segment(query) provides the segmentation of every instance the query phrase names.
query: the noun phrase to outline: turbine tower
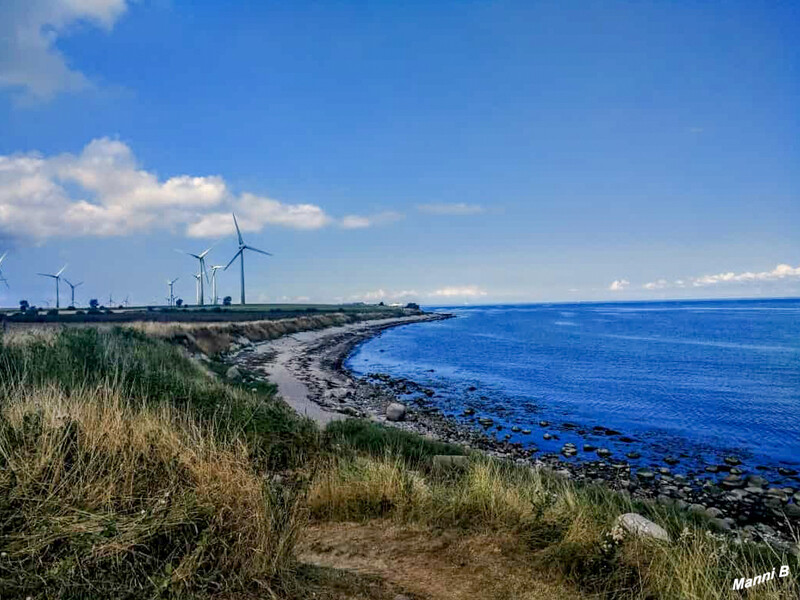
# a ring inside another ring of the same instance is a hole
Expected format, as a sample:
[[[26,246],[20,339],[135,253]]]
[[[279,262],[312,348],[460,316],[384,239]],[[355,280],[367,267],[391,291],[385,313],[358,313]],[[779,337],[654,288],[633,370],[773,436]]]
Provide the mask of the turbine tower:
[[[177,251],[188,255],[199,260],[199,272],[200,276],[195,276],[198,280],[198,285],[199,289],[198,294],[198,300],[197,304],[201,306],[204,304],[204,293],[203,276],[207,277],[207,274],[205,264],[205,257],[213,247],[213,245],[199,254],[195,254],[178,250]]]
[[[201,274],[193,274],[193,276],[196,280],[196,301],[197,305],[202,305],[202,295],[203,291],[202,290],[203,282]]]
[[[225,267],[225,271],[239,256],[240,260],[241,293],[241,304],[245,305],[245,287],[244,264],[244,250],[250,250],[268,256],[272,256],[271,253],[255,248],[244,243],[235,215],[232,213],[237,234],[239,246],[237,252]]]
[[[0,282],[1,282],[5,283],[6,287],[10,287],[7,280],[3,275],[1,268],[0,271]],[[9,251],[5,251],[0,258],[0,266],[1,266]]]
[[[171,280],[167,280],[167,284],[169,287],[169,297],[167,298],[169,303],[169,306],[174,306],[174,292],[173,288],[174,284],[178,281],[179,277],[174,278],[176,279]]]
[[[212,297],[212,304],[217,305],[219,301],[217,293],[217,271],[220,269],[224,269],[224,266],[220,265],[214,265],[210,267],[211,273]]]
[[[38,275],[48,277],[55,279],[56,285],[56,309],[60,308],[59,301],[59,284],[61,277],[61,275],[67,267],[66,263],[58,272],[54,274],[38,273]]]
[[[70,306],[75,306],[75,288],[76,288],[83,284],[83,282],[82,281],[73,285],[68,279],[64,278],[64,281],[70,286],[71,290],[71,302]]]

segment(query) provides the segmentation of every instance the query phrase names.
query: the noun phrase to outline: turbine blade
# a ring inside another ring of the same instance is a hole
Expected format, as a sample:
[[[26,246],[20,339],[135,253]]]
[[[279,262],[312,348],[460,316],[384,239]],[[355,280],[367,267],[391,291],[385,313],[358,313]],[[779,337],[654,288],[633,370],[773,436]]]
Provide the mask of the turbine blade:
[[[71,287],[76,287],[66,278],[64,278],[64,281]]]
[[[232,213],[238,238],[238,241],[240,246],[244,245],[243,239],[238,224],[238,222],[236,218],[235,213]]]
[[[38,273],[37,274],[37,275],[44,276],[48,277],[55,278],[56,276],[52,274]]]
[[[64,271],[67,267],[67,264],[65,264],[55,275],[55,277],[59,277]]]
[[[273,256],[271,253],[261,250],[251,246],[246,245],[242,246],[246,249],[260,253],[269,256]]]
[[[0,255],[0,264],[2,264],[2,263],[8,254],[8,251],[7,251],[3,253],[1,257]]]
[[[83,284],[84,282],[82,281],[74,285],[74,287],[77,287]]]
[[[239,249],[233,257],[225,267],[224,270],[228,270],[227,269],[239,256],[242,253],[243,249]]]

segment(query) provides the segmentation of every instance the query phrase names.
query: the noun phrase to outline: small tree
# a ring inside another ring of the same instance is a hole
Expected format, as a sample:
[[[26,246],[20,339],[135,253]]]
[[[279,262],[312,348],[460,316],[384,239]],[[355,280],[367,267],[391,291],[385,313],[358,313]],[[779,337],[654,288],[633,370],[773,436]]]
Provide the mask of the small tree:
[[[92,309],[98,309],[99,305],[99,303],[97,299],[91,299],[89,303],[89,307]]]
[[[175,301],[175,305],[178,307],[182,307],[183,303],[183,300],[180,298],[179,298]]]
[[[23,299],[19,303],[21,312],[26,312],[29,308],[30,306],[28,301]]]
[[[225,296],[223,299],[223,305],[226,306],[230,306],[232,303],[232,297],[230,296]]]

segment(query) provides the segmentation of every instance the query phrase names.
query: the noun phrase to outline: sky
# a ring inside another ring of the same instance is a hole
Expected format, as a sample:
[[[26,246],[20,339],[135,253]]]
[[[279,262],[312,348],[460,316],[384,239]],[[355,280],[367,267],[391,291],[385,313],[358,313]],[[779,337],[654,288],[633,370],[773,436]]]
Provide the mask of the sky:
[[[9,287],[0,284],[0,306],[54,304],[54,281],[37,275],[67,267],[63,275],[79,286],[77,304],[93,299],[163,304],[168,280],[179,276],[175,294],[194,303],[196,261],[178,250],[198,253],[213,245],[207,264],[226,265],[237,249],[231,213],[235,210],[246,242],[274,256],[248,255],[246,269],[249,302],[417,302],[427,304],[800,296],[800,7],[797,3],[441,1],[435,2],[135,0],[5,0],[0,6],[0,253],[9,252],[0,267]],[[220,295],[239,296],[238,270],[219,271]]]

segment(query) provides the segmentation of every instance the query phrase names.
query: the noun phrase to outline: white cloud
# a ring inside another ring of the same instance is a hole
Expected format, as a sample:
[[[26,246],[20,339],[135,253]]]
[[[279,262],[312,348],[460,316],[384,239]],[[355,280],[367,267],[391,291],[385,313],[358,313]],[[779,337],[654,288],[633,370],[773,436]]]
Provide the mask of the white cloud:
[[[434,290],[420,292],[414,289],[392,290],[386,290],[381,288],[363,293],[352,295],[349,300],[358,301],[372,302],[383,301],[397,301],[415,299],[468,298],[472,298],[486,296],[487,292],[477,286],[445,287]]]
[[[744,272],[740,273],[730,272],[720,273],[712,275],[706,275],[692,279],[692,286],[699,287],[730,283],[754,283],[782,280],[788,278],[800,277],[800,266],[794,267],[788,264],[778,264],[775,268],[770,271],[756,272]]]
[[[423,204],[416,207],[419,212],[435,215],[472,215],[484,212],[483,207],[474,204],[458,203],[432,203],[428,204]]]
[[[438,289],[430,293],[431,296],[438,297],[475,297],[487,295],[487,292],[476,286],[466,286],[462,287],[446,287]]]
[[[684,288],[688,285],[695,287],[703,287],[723,285],[775,282],[796,278],[800,279],[800,266],[794,267],[788,264],[778,264],[773,270],[758,272],[738,272],[731,271],[685,279],[677,279],[671,282],[663,278],[652,282],[646,283],[641,287],[648,290],[660,290],[670,288]]]
[[[669,282],[664,279],[659,279],[659,280],[652,282],[645,283],[642,287],[649,290],[656,290],[663,289],[669,286]]]
[[[395,291],[387,290],[380,288],[379,289],[351,296],[350,300],[358,301],[373,302],[388,300],[398,300],[406,298],[410,298],[419,297],[420,295],[416,290],[399,290]]]
[[[368,217],[361,216],[355,215],[348,215],[343,218],[341,222],[342,227],[349,229],[365,228],[370,227],[371,223]]]
[[[620,280],[615,280],[610,284],[609,289],[611,291],[621,291],[627,288],[630,284],[629,280],[623,279],[618,279]]]
[[[358,229],[387,224],[403,219],[403,215],[393,211],[387,211],[368,216],[356,215],[348,215],[342,218],[339,224],[346,229]]]
[[[191,237],[215,237],[236,232],[230,212],[236,212],[241,231],[259,232],[267,225],[280,226],[304,230],[312,230],[321,228],[331,223],[332,219],[320,207],[310,204],[286,204],[269,198],[257,196],[249,193],[244,193],[237,199],[232,199],[228,204],[230,210],[206,214],[187,227],[187,234]]]
[[[318,229],[339,222],[317,205],[305,203],[289,204],[247,192],[236,196],[229,190],[223,178],[217,175],[203,176],[179,175],[162,180],[154,173],[141,168],[129,146],[118,140],[100,138],[92,141],[77,155],[67,153],[49,157],[37,153],[0,155],[0,233],[42,240],[54,237],[114,236],[158,229],[184,229],[190,237],[216,237],[234,232],[230,211],[236,211],[242,231],[258,232],[268,225],[305,230]],[[395,213],[381,213],[364,219],[367,226],[389,222],[400,217]],[[352,216],[342,220],[343,226],[353,226]]]
[[[82,72],[71,69],[66,60],[56,46],[57,39],[66,34],[78,23],[87,22],[109,31],[127,9],[127,0],[3,0],[0,4],[0,86],[21,90],[28,95],[35,98],[46,99],[61,91],[77,91],[91,87],[91,83]]]

